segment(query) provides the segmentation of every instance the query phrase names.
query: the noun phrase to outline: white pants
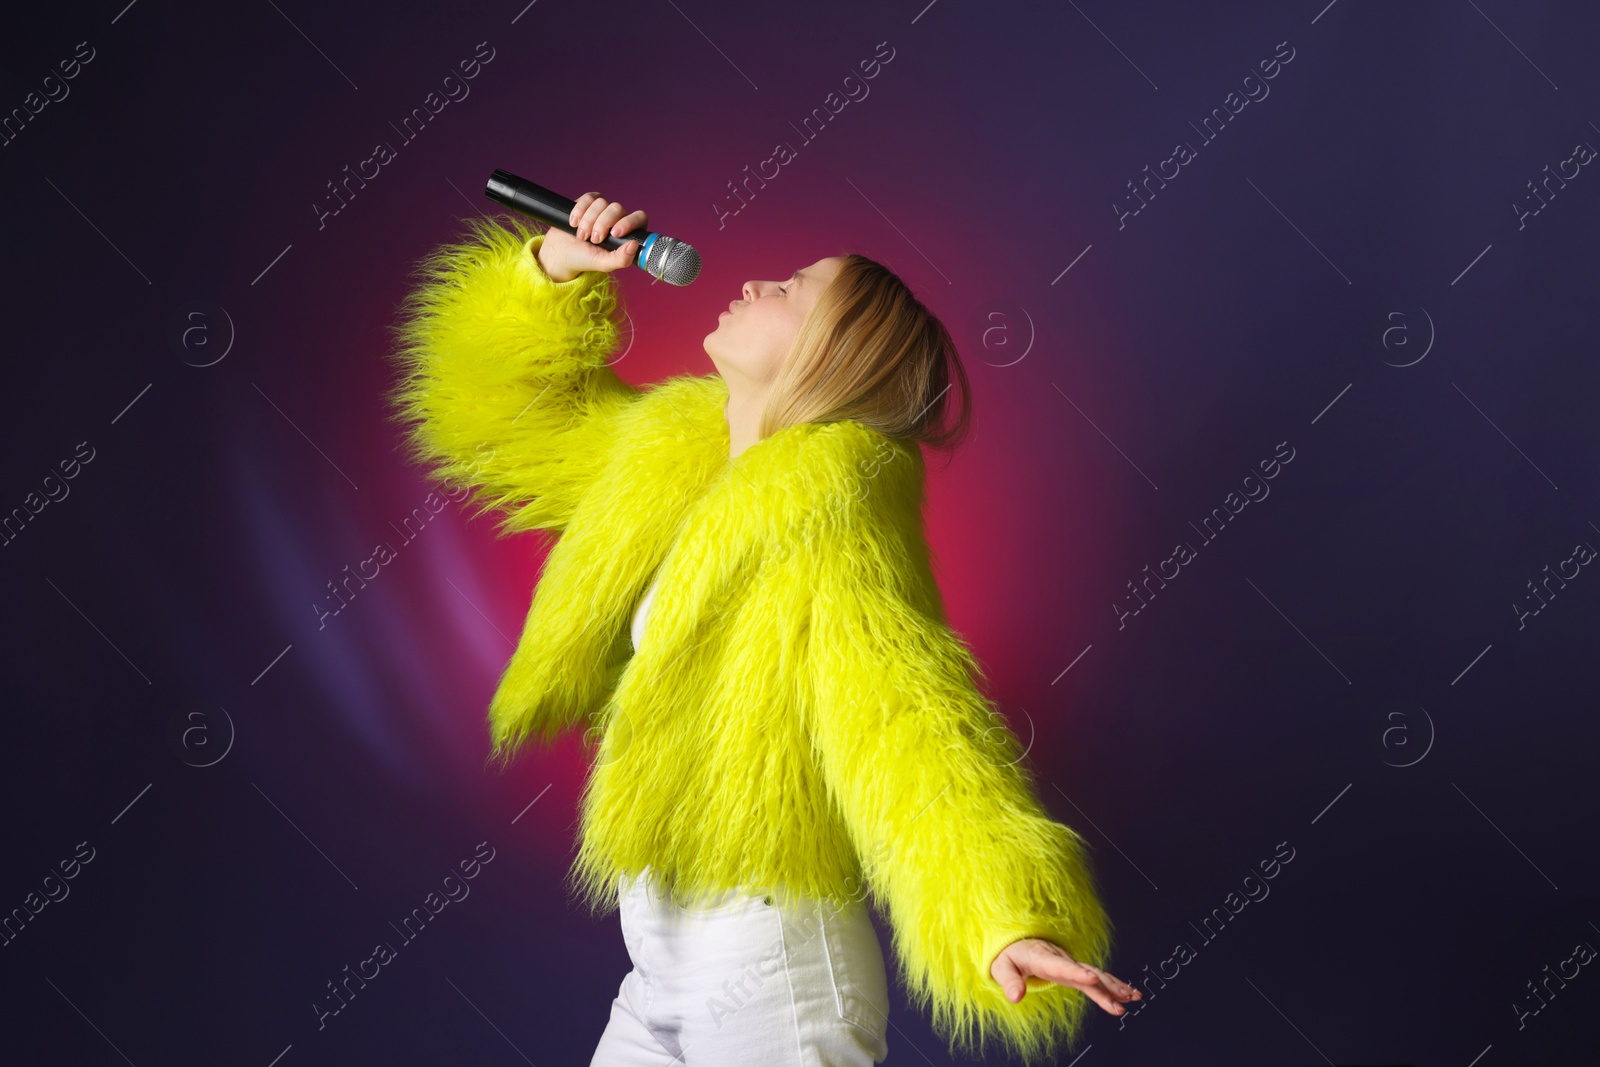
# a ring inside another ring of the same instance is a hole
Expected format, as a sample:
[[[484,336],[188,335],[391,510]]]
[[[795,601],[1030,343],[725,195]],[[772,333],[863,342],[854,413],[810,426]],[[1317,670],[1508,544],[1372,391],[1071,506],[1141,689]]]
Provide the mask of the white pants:
[[[864,902],[842,907],[792,895],[733,892],[679,907],[664,896],[647,871],[635,880],[620,879],[620,922],[634,968],[624,977],[590,1067],[866,1067],[886,1059],[889,1002],[884,956]]]

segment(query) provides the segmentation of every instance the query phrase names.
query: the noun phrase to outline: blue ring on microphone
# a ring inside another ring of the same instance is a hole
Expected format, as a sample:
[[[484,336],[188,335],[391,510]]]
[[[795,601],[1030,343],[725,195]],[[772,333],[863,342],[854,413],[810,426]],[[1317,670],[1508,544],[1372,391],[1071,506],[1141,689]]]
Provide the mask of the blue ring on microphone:
[[[635,265],[641,269],[646,269],[644,265],[647,256],[653,243],[659,235],[652,233],[643,243],[636,254],[635,261]]]

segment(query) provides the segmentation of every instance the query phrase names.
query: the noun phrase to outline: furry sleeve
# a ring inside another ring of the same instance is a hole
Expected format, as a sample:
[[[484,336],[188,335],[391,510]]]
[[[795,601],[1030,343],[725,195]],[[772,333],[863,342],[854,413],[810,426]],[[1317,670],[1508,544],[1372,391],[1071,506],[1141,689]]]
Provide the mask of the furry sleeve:
[[[853,840],[868,888],[888,913],[894,951],[911,1000],[955,1053],[983,1055],[993,1042],[1030,1064],[1076,1048],[1090,1000],[1077,989],[1030,977],[1022,1002],[1012,1005],[989,971],[994,958],[1012,941],[1031,936],[1053,941],[1081,962],[1105,966],[1113,930],[1096,892],[1084,840],[1043,810],[1016,737],[976,686],[982,670],[963,640],[947,625],[917,512],[882,504],[894,492],[882,474],[862,492],[839,495],[803,542],[813,594],[802,705],[829,792]]]
[[[553,282],[533,257],[545,237],[514,217],[514,232],[489,219],[473,218],[466,238],[432,250],[412,273],[422,280],[404,299],[392,357],[404,374],[387,396],[393,416],[409,424],[404,444],[411,460],[428,464],[434,474],[451,486],[476,487],[477,513],[503,511],[499,532],[563,528],[608,455],[617,416],[641,393],[604,362],[617,340],[615,285],[609,274],[590,270],[567,282]]]

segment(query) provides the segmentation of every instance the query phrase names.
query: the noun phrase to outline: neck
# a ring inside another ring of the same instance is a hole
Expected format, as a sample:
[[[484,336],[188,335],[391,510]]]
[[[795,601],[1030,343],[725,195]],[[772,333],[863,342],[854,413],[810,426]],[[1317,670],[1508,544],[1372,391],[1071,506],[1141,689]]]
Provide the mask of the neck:
[[[766,392],[752,393],[730,390],[724,411],[729,430],[729,443],[730,458],[736,458],[747,448],[757,442],[761,417],[767,398]]]

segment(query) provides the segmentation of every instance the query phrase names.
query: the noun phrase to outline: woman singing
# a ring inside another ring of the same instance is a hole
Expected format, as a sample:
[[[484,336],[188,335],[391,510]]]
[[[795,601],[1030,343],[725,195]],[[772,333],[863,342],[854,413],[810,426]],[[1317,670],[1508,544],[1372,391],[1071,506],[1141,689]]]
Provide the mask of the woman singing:
[[[500,533],[537,529],[559,532],[487,714],[493,761],[581,726],[594,758],[581,795],[581,831],[570,883],[597,915],[617,908],[633,968],[621,983],[592,1065],[867,1065],[886,1058],[889,1004],[884,957],[869,917],[869,900],[886,915],[907,996],[956,1054],[1001,1048],[1034,1063],[1076,1046],[1090,1000],[1115,1016],[1143,994],[1106,971],[1112,927],[1096,893],[1083,838],[1045,813],[1015,737],[978,685],[984,673],[945,615],[922,528],[923,446],[946,447],[967,428],[966,380],[949,333],[890,270],[858,254],[824,257],[780,281],[747,281],[702,344],[718,373],[633,387],[607,365],[618,339],[616,270],[636,261],[638,240],[607,252],[597,244],[647,226],[646,214],[586,193],[568,218],[578,235],[474,219],[470,236],[425,256],[396,333],[400,380],[389,397],[412,457],[501,517]],[[947,426],[947,393],[961,385],[961,417]]]

